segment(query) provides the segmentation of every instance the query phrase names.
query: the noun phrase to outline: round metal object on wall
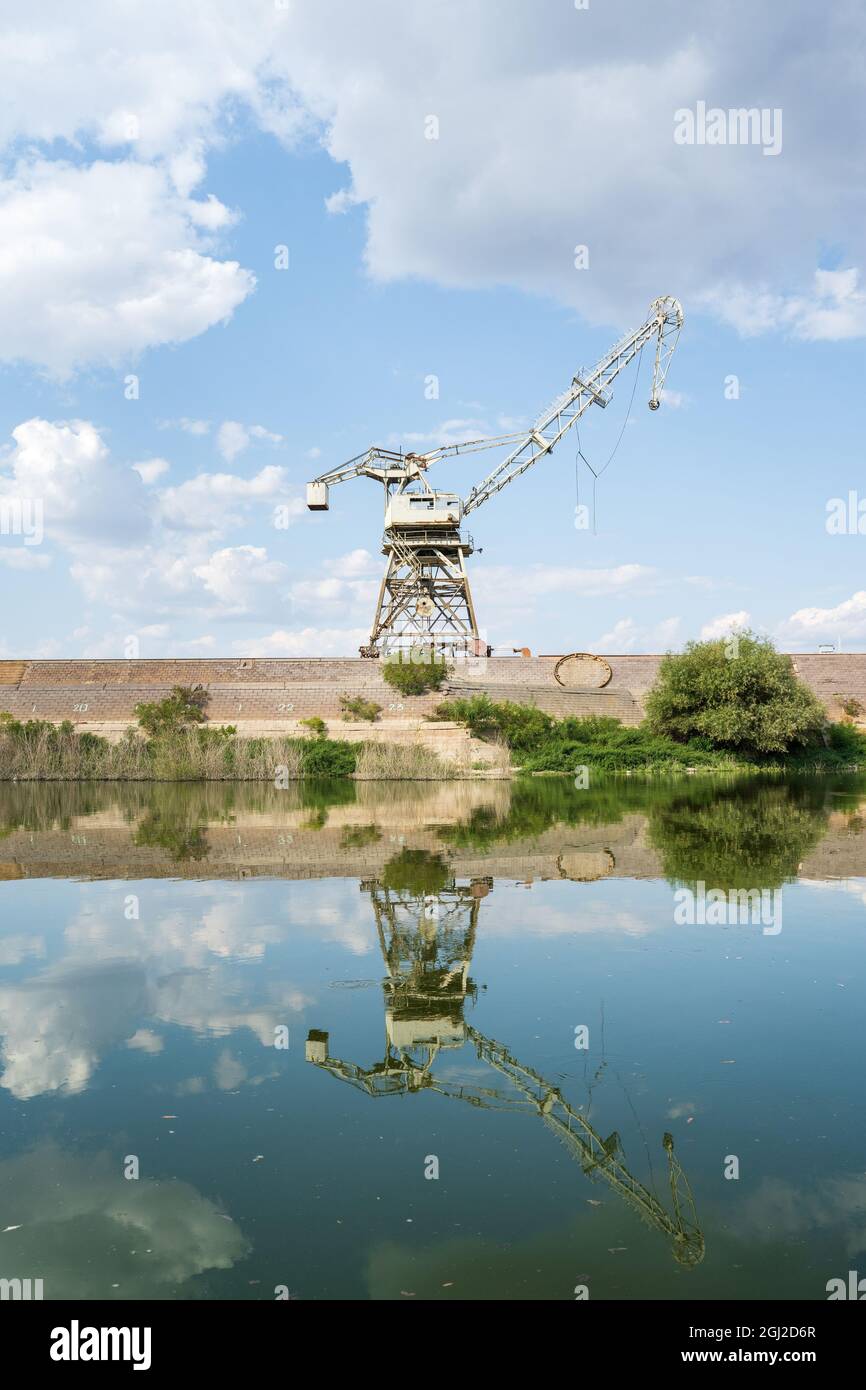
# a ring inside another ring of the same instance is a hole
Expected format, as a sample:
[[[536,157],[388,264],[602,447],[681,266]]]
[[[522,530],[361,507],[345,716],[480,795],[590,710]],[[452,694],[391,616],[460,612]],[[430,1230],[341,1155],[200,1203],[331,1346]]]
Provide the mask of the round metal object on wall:
[[[612,670],[606,659],[590,653],[579,652],[564,656],[557,662],[554,672],[555,679],[564,688],[570,690],[591,690],[600,689],[607,685],[612,677]]]
[[[423,617],[429,616],[433,613],[435,605],[430,597],[426,596],[422,596],[417,600],[415,608],[416,614]]]

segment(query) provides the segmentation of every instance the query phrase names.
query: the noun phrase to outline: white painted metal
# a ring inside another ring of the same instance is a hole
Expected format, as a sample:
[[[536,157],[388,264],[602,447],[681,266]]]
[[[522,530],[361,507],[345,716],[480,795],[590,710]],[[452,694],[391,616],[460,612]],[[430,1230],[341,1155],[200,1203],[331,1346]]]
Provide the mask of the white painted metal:
[[[307,483],[306,494],[306,503],[309,510],[329,510],[329,489],[328,484],[320,481]]]
[[[385,519],[385,530],[395,526],[424,529],[459,526],[462,518],[462,503],[458,496],[449,494],[428,492],[416,493],[403,492],[394,494],[386,508]]]

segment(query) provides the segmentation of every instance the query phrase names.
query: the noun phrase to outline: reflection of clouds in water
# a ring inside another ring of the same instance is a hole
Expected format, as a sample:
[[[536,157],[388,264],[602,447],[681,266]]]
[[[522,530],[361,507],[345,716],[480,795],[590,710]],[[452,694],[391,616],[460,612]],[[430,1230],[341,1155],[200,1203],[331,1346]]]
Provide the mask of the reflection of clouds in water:
[[[43,1278],[45,1299],[140,1298],[173,1297],[174,1287],[208,1270],[229,1269],[249,1253],[251,1246],[237,1226],[189,1184],[177,1180],[123,1179],[118,1158],[104,1154],[73,1156],[47,1144],[21,1156],[0,1163],[0,1184],[9,1221],[21,1229],[0,1235],[0,1271],[5,1276]]]
[[[598,932],[614,932],[639,937],[659,928],[672,925],[672,917],[666,918],[663,913],[647,919],[602,899],[582,895],[579,908],[575,905],[573,884],[553,882],[528,888],[523,884],[498,879],[493,895],[482,904],[478,929],[487,937],[536,936],[569,936]],[[378,950],[374,916],[369,894],[359,891],[358,883],[332,880],[327,885],[329,902],[321,905],[322,882],[295,887],[296,891],[285,909],[293,926],[324,941],[331,941],[342,946],[354,956]],[[558,908],[555,901],[564,888],[569,894],[569,908]]]
[[[96,969],[65,963],[51,968],[34,979],[0,988],[0,1017],[5,1035],[2,1052],[5,1065],[1,1085],[20,1099],[61,1088],[74,1093],[85,1089],[102,1052],[129,1036],[131,1020],[147,1012],[148,994],[145,972],[138,964],[120,962]]]
[[[66,959],[27,980],[0,987],[4,1070],[0,1084],[22,1100],[54,1089],[78,1093],[86,1087],[101,1057],[120,1043],[153,1055],[162,1047],[158,1032],[137,1025],[145,1021],[182,1026],[204,1036],[225,1036],[239,1029],[250,1029],[264,1047],[273,1045],[274,1030],[313,1001],[287,981],[263,980],[247,967],[283,936],[286,929],[257,923],[254,904],[244,900],[243,893],[218,885],[195,892],[200,910],[196,915],[174,911],[149,919],[145,909],[137,922],[124,919],[122,892],[118,892],[115,914],[103,893],[95,900],[98,910],[85,908],[65,930]]]
[[[824,1180],[809,1189],[801,1189],[784,1180],[765,1178],[755,1192],[745,1197],[730,1218],[729,1228],[736,1238],[749,1241],[790,1239],[811,1230],[838,1228],[844,1234],[846,1254],[855,1256],[866,1247],[866,1176],[853,1174]]]
[[[139,919],[127,920],[124,915],[124,893],[120,888],[114,902],[103,894],[69,923],[63,935],[73,951],[87,957],[160,958],[163,968],[197,968],[211,964],[214,959],[258,960],[264,957],[268,945],[279,943],[284,934],[280,926],[264,924],[259,920],[258,902],[241,890],[222,885],[183,885],[184,909],[176,908],[176,896],[169,911],[158,911],[161,893],[139,895]]]
[[[162,1051],[164,1047],[164,1038],[147,1029],[139,1029],[127,1040],[126,1045],[129,1049],[140,1050],[153,1055]]]
[[[819,891],[841,892],[858,898],[866,906],[866,878],[860,877],[853,878],[818,880],[802,878],[798,879],[798,886]]]
[[[593,900],[584,889],[578,903],[574,897],[574,886],[569,884],[571,906],[567,910],[555,907],[554,899],[559,896],[560,884],[551,884],[527,890],[521,885],[497,883],[494,897],[484,904],[479,920],[479,929],[487,937],[534,935],[539,936],[573,936],[598,932],[614,932],[631,936],[643,936],[658,928],[671,925],[672,920],[656,917],[644,918],[600,898]]]
[[[0,966],[13,966],[21,963],[30,956],[45,958],[46,950],[44,938],[40,936],[6,935],[0,935]]]
[[[293,884],[294,891],[285,908],[287,918],[293,927],[315,937],[321,942],[333,942],[342,946],[353,955],[360,956],[379,949],[374,917],[369,895],[360,891],[358,883],[353,880],[331,880],[325,886],[320,880],[310,884]],[[323,887],[327,889],[331,901],[323,904],[321,900]]]

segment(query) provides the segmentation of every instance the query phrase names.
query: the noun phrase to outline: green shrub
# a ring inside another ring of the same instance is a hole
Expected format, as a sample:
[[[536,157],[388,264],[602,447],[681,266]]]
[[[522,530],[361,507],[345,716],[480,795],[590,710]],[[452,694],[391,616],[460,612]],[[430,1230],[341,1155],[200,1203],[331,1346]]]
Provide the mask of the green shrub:
[[[367,701],[360,696],[352,697],[343,694],[340,698],[340,705],[343,712],[343,720],[347,722],[358,720],[372,723],[377,721],[381,712],[382,706],[373,701]]]
[[[416,696],[440,689],[447,675],[447,662],[432,647],[418,647],[407,650],[401,649],[382,659],[382,676],[389,685],[404,696]]]
[[[777,651],[769,640],[744,631],[730,641],[689,642],[682,654],[668,654],[662,661],[656,683],[648,697],[646,706],[647,726],[655,733],[685,742],[696,736],[708,737],[715,747],[739,752],[748,756],[786,752],[791,749],[818,745],[827,722],[824,709],[810,689],[797,679],[790,657]]]
[[[188,687],[175,685],[169,695],[160,701],[138,703],[134,712],[141,728],[152,737],[181,730],[204,721],[205,717],[204,709],[208,699],[207,693]]]
[[[327,737],[327,724],[321,717],[315,716],[300,721],[301,725],[309,729],[317,737]]]
[[[304,740],[301,744],[301,763],[304,775],[327,778],[332,777],[349,777],[354,773],[356,762],[356,746],[345,742],[320,739]]]
[[[439,720],[454,721],[464,724],[473,734],[482,735],[494,731],[497,727],[497,713],[498,707],[485,693],[466,697],[458,697],[437,705],[433,716]]]

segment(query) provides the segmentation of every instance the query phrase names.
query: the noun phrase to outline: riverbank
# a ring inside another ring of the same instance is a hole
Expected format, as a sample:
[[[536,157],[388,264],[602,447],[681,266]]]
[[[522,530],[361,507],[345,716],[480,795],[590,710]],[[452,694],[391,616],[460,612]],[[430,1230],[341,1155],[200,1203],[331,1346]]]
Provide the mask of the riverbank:
[[[795,773],[857,770],[866,764],[866,735],[851,723],[826,723],[811,740],[782,753],[759,753],[715,745],[707,736],[677,740],[650,727],[646,721],[635,727],[627,727],[615,719],[600,717],[555,719],[535,706],[493,701],[483,695],[449,700],[438,707],[437,716],[462,723],[475,739],[497,741],[508,750],[514,769],[537,775],[639,774],[766,771]]]
[[[78,781],[161,782],[210,781],[267,782],[278,786],[309,778],[343,778],[386,781],[449,780],[460,774],[460,768],[419,743],[353,742],[316,736],[301,738],[239,738],[230,729],[203,727],[180,730],[151,739],[132,728],[118,741],[36,720],[22,724],[7,720],[0,725],[0,781]]]
[[[682,744],[606,720],[571,721],[554,730],[533,728],[532,709],[524,709],[518,728],[493,733],[483,759],[446,759],[419,741],[354,741],[324,736],[261,738],[240,738],[229,728],[198,727],[149,738],[131,727],[119,741],[41,721],[0,721],[0,782],[261,782],[279,786],[308,779],[349,779],[363,782],[483,780],[517,777],[569,778],[588,786],[590,777],[611,775],[644,778],[729,774],[857,772],[866,765],[866,737],[849,726],[830,726],[827,745],[779,757],[750,759],[692,744]]]

